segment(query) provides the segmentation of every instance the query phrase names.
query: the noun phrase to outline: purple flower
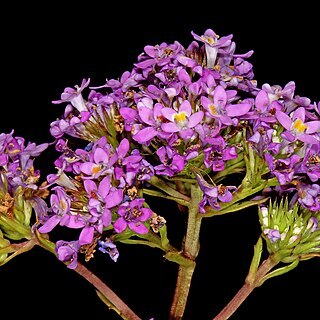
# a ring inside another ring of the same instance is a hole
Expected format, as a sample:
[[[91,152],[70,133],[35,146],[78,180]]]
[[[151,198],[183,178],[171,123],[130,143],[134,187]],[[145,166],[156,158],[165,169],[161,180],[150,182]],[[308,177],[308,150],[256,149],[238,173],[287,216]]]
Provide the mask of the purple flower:
[[[301,107],[294,111],[291,117],[281,111],[276,112],[276,116],[281,125],[287,130],[281,134],[286,139],[291,142],[297,139],[306,143],[313,144],[319,144],[319,138],[317,139],[314,133],[320,133],[320,121],[313,121],[305,122],[305,108]]]
[[[185,158],[182,156],[178,154],[172,149],[169,147],[165,147],[163,146],[158,149],[156,153],[158,156],[160,160],[161,164],[154,167],[156,174],[162,175],[166,175],[171,177],[175,174],[180,172],[184,169],[185,165]]]
[[[320,144],[316,145],[315,143],[314,145],[312,145],[308,148],[306,153],[301,164],[301,165],[297,171],[298,172],[304,174],[302,173],[307,173],[308,176],[312,182],[316,182],[320,177]]]
[[[264,232],[270,240],[273,243],[279,240],[280,238],[281,240],[281,235],[279,231],[280,230],[272,229],[265,229]]]
[[[194,38],[199,41],[204,43],[205,45],[205,49],[207,61],[206,67],[209,68],[213,68],[215,65],[218,52],[218,48],[224,47],[228,47],[231,43],[232,35],[227,36],[219,39],[219,37],[213,30],[209,29],[207,29],[204,34],[205,35],[199,36],[193,32],[191,32]]]
[[[71,201],[70,196],[67,195],[65,191],[62,187],[58,186],[52,189],[56,193],[51,195],[50,200],[51,206],[50,210],[53,214],[48,219],[44,219],[45,223],[37,230],[42,233],[47,233],[54,229],[58,224],[65,226],[69,228],[73,228],[77,229],[79,228],[83,228],[85,225],[84,219],[80,215],[72,213],[71,205]]]
[[[169,45],[166,43],[162,43],[161,45],[153,46],[147,45],[144,49],[145,53],[139,57],[139,62],[134,65],[137,67],[143,69],[147,69],[151,68],[156,65],[162,67],[170,63],[177,55],[177,54],[181,52],[182,48],[181,44],[176,41],[174,44]]]
[[[77,260],[78,254],[80,247],[78,241],[72,241],[68,242],[66,241],[60,240],[56,242],[55,252],[56,251],[58,259],[63,262],[67,263],[67,267],[71,269],[75,269],[77,266]]]
[[[283,106],[276,100],[271,102],[267,92],[263,90],[260,90],[255,99],[255,115],[259,116],[259,122],[275,123],[277,120],[275,116],[275,114],[283,109]]]
[[[106,239],[106,241],[99,240],[98,242],[99,248],[98,246],[98,250],[104,253],[107,253],[114,262],[117,262],[117,260],[119,256],[119,252],[116,246],[110,239]]]
[[[292,181],[295,173],[295,168],[296,164],[302,159],[297,155],[295,155],[295,154],[290,157],[283,159],[276,159],[271,155],[268,152],[266,155],[265,153],[265,158],[271,173],[275,175],[279,181],[280,185],[284,185],[287,183]]]
[[[120,205],[118,211],[119,218],[115,221],[114,226],[115,232],[119,233],[123,232],[127,227],[133,231],[137,233],[142,234],[148,233],[148,228],[142,223],[149,219],[152,215],[151,209],[142,207],[143,203],[144,203],[145,199],[139,198],[132,201],[128,201]]]
[[[200,123],[204,115],[203,111],[199,111],[192,114],[192,109],[191,105],[189,101],[186,100],[181,103],[178,112],[171,108],[163,108],[161,111],[163,115],[170,122],[161,124],[162,130],[166,132],[171,133],[179,132],[181,138],[186,139],[190,138],[194,133],[192,129],[198,124]]]
[[[39,232],[42,233],[47,233],[49,232],[60,223],[62,225],[64,225],[68,223],[69,217],[68,213],[70,212],[70,208],[71,200],[67,195],[64,189],[63,188],[58,186],[58,187],[51,189],[55,191],[55,194],[52,194],[50,198],[51,208],[52,213],[53,211],[53,215],[39,228]]]
[[[320,188],[319,184],[313,184],[311,185],[300,182],[298,182],[296,187],[297,187],[299,199],[298,200],[303,206],[303,207],[307,208],[312,211],[316,211],[320,210]]]
[[[244,115],[250,110],[251,106],[249,103],[243,103],[233,104],[227,103],[228,99],[227,93],[223,87],[219,85],[215,89],[213,93],[213,101],[208,98],[204,96],[201,97],[201,103],[206,111],[206,116],[217,119],[224,125],[232,125],[234,124],[231,117],[239,117]]]
[[[75,86],[75,90],[74,88],[67,87],[61,95],[61,100],[52,101],[52,103],[57,104],[63,103],[66,102],[71,102],[74,108],[75,108],[80,112],[89,110],[87,108],[84,100],[81,93],[89,84],[90,83],[90,79],[86,80],[87,79],[83,79],[83,80],[80,87],[79,86]]]
[[[199,203],[199,209],[201,213],[205,213],[205,206],[207,202],[212,208],[218,210],[221,208],[219,202],[219,201],[224,202],[228,202],[232,201],[233,197],[231,191],[237,190],[237,188],[233,186],[224,186],[220,184],[221,185],[215,186],[211,185],[205,181],[201,175],[196,173],[196,178],[201,189],[204,194],[203,200]]]
[[[89,244],[92,242],[94,235],[94,231],[97,230],[101,235],[104,227],[108,227],[111,223],[112,217],[112,213],[110,209],[115,207],[121,203],[123,198],[123,190],[111,186],[110,176],[106,176],[100,182],[98,188],[94,181],[90,180],[84,180],[84,186],[89,198],[87,206],[91,216],[85,216],[86,225],[81,232],[79,237],[79,241],[80,245]]]
[[[101,229],[100,233],[102,233],[102,225],[105,227],[109,226],[111,222],[111,213],[110,209],[116,206],[121,203],[122,199],[122,190],[111,187],[110,177],[106,176],[99,184],[98,189],[95,182],[91,180],[84,180],[84,186],[86,191],[89,197],[88,205],[87,206],[91,214],[95,216],[101,216],[102,222]]]
[[[144,123],[148,126],[140,130],[134,135],[133,134],[133,139],[142,144],[146,143],[158,135],[162,137],[168,137],[169,135],[164,133],[160,131],[161,126],[164,120],[162,113],[163,105],[159,103],[156,103],[153,108],[151,108],[144,106],[139,107],[139,115],[143,123]]]
[[[105,148],[97,147],[93,152],[93,156],[91,161],[87,162],[84,162],[80,167],[81,172],[82,172],[89,176],[86,178],[98,178],[99,176],[108,174],[112,173],[112,169],[111,167],[114,163],[116,161],[116,157],[111,158],[110,155],[110,147],[108,146]]]
[[[204,149],[204,154],[205,156],[204,163],[206,167],[207,168],[211,167],[213,171],[220,171],[224,170],[224,165],[225,161],[237,158],[237,153],[235,147],[226,147],[226,143],[222,137],[218,137],[216,138],[210,139],[210,143],[208,140],[211,146],[208,148]]]

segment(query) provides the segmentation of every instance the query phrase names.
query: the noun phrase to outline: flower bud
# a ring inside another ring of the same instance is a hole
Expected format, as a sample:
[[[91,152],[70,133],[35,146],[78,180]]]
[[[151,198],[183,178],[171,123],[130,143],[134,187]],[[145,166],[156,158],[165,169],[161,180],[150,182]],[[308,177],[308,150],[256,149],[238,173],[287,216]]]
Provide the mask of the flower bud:
[[[288,201],[286,200],[279,203],[280,204],[270,202],[268,207],[263,206],[259,208],[259,216],[263,234],[266,241],[268,250],[270,254],[277,254],[282,262],[290,262],[296,260],[302,260],[307,259],[320,253],[320,230],[319,226],[320,212],[314,212],[304,209],[297,203],[291,208],[289,208]]]

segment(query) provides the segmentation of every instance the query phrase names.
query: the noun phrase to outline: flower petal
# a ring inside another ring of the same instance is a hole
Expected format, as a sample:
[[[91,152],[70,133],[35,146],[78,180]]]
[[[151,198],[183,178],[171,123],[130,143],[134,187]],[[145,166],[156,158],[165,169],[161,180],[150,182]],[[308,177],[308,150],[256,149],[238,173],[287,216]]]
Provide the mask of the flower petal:
[[[292,121],[290,117],[286,114],[281,111],[277,111],[279,112],[276,112],[276,117],[280,123],[285,129],[290,130],[291,128]]]
[[[161,128],[163,131],[171,133],[180,131],[180,129],[175,123],[169,122],[171,123],[163,123],[161,126]]]
[[[44,225],[39,228],[38,231],[41,233],[47,233],[51,231],[55,226],[57,226],[60,221],[60,218],[56,215],[55,215],[51,217],[44,223]]]
[[[311,121],[306,123],[307,127],[306,133],[309,134],[317,132],[318,134],[320,131],[320,121]]]
[[[294,120],[299,119],[301,119],[302,122],[305,122],[305,108],[303,107],[299,107],[299,108],[295,110],[292,116],[293,121]]]
[[[161,111],[162,114],[166,119],[170,121],[174,121],[174,115],[178,114],[177,113],[174,109],[170,108],[163,108]]]
[[[247,103],[238,103],[240,104],[230,105],[226,106],[226,111],[228,116],[233,117],[241,116],[245,114],[250,110],[251,106],[251,104]]]
[[[100,183],[98,189],[98,193],[104,198],[106,197],[110,190],[111,185],[110,181],[110,177],[108,176],[107,176],[103,178],[103,179]]]
[[[138,132],[138,133],[133,136],[133,139],[141,144],[151,140],[152,139],[158,134],[158,131],[153,127],[146,127]]]
[[[200,112],[197,112],[191,115],[189,119],[188,126],[189,128],[193,128],[194,127],[199,123],[200,123],[203,118],[204,114],[203,111],[198,111]]]
[[[106,151],[101,148],[97,148],[94,153],[94,159],[95,163],[107,163],[109,159],[109,156]]]
[[[302,134],[296,137],[296,138],[301,141],[306,143],[318,145],[320,144],[320,141],[313,136],[306,134]]]
[[[121,217],[119,218],[115,221],[113,225],[114,229],[117,233],[121,233],[122,232],[126,229],[127,225],[126,221]]]
[[[92,243],[93,238],[94,234],[94,227],[90,226],[86,226],[81,232],[79,238],[79,245],[83,245]]]
[[[153,114],[153,110],[147,107],[143,106],[142,106],[140,107],[139,108],[139,115],[142,121],[147,124],[152,125],[154,124]]]
[[[88,195],[89,194],[90,196],[91,192],[95,191],[95,192],[97,191],[97,187],[95,182],[91,180],[84,180],[84,187]]]
[[[268,94],[264,90],[260,90],[255,99],[255,105],[257,109],[261,112],[264,112],[270,103]]]
[[[189,116],[190,116],[192,112],[192,108],[190,102],[188,100],[184,100],[186,101],[183,101],[179,108],[179,113],[181,112],[185,112],[189,118]]]
[[[112,219],[112,215],[110,210],[106,208],[105,209],[102,215],[102,222],[104,227],[108,227],[111,223]]]
[[[121,158],[125,157],[125,156],[129,150],[130,148],[129,142],[128,139],[124,138],[126,139],[122,139],[117,149],[118,157]]]
[[[129,222],[128,225],[131,230],[139,234],[144,234],[148,233],[149,230],[148,229],[143,223],[139,222],[133,223],[135,222]]]
[[[145,221],[149,219],[152,215],[152,210],[148,208],[141,208],[140,210],[142,214],[139,218],[140,221]]]
[[[227,101],[227,95],[225,89],[220,85],[216,87],[214,91],[213,100],[215,106],[225,106]]]
[[[106,196],[104,200],[105,200],[106,204],[105,203],[106,208],[110,208],[114,207],[118,205],[122,202],[123,196],[123,190],[119,189],[115,190],[117,191],[112,191]]]

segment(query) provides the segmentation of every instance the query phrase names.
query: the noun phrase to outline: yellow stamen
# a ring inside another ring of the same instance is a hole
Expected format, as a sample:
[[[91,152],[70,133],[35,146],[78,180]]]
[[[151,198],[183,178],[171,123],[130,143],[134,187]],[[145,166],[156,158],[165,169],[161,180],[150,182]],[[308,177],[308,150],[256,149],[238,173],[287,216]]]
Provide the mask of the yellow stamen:
[[[101,167],[99,166],[94,166],[92,169],[92,173],[95,174],[99,173],[99,172],[101,169]]]
[[[210,104],[209,107],[208,107],[211,114],[214,115],[218,114],[216,107],[212,104]]]
[[[303,123],[301,119],[296,119],[293,123],[293,124],[292,128],[296,131],[300,133],[304,132],[307,128],[307,126]]]
[[[63,211],[67,208],[67,204],[65,200],[60,200],[60,207],[61,207]]]
[[[179,113],[178,113],[173,116],[174,120],[178,123],[185,122],[187,119],[186,113],[185,112],[181,112]]]
[[[207,42],[211,45],[213,45],[215,42],[213,38],[212,37],[204,36],[205,35],[201,36],[202,39]]]

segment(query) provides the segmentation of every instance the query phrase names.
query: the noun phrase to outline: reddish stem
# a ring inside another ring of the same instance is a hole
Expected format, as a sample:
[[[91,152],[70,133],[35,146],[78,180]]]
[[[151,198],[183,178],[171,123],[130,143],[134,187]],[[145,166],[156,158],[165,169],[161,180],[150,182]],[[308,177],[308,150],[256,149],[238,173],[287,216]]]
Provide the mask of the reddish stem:
[[[257,271],[254,281],[251,283],[245,283],[241,289],[237,293],[233,298],[216,317],[213,318],[213,320],[225,320],[229,319],[245,300],[256,287],[260,286],[260,282],[265,275],[278,263],[270,257],[264,261],[260,266]]]
[[[85,266],[78,262],[78,267],[74,270],[90,283],[108,299],[116,308],[120,313],[120,315],[124,316],[126,319],[131,320],[141,320],[141,318],[134,313],[112,290],[95,275],[85,267]]]

